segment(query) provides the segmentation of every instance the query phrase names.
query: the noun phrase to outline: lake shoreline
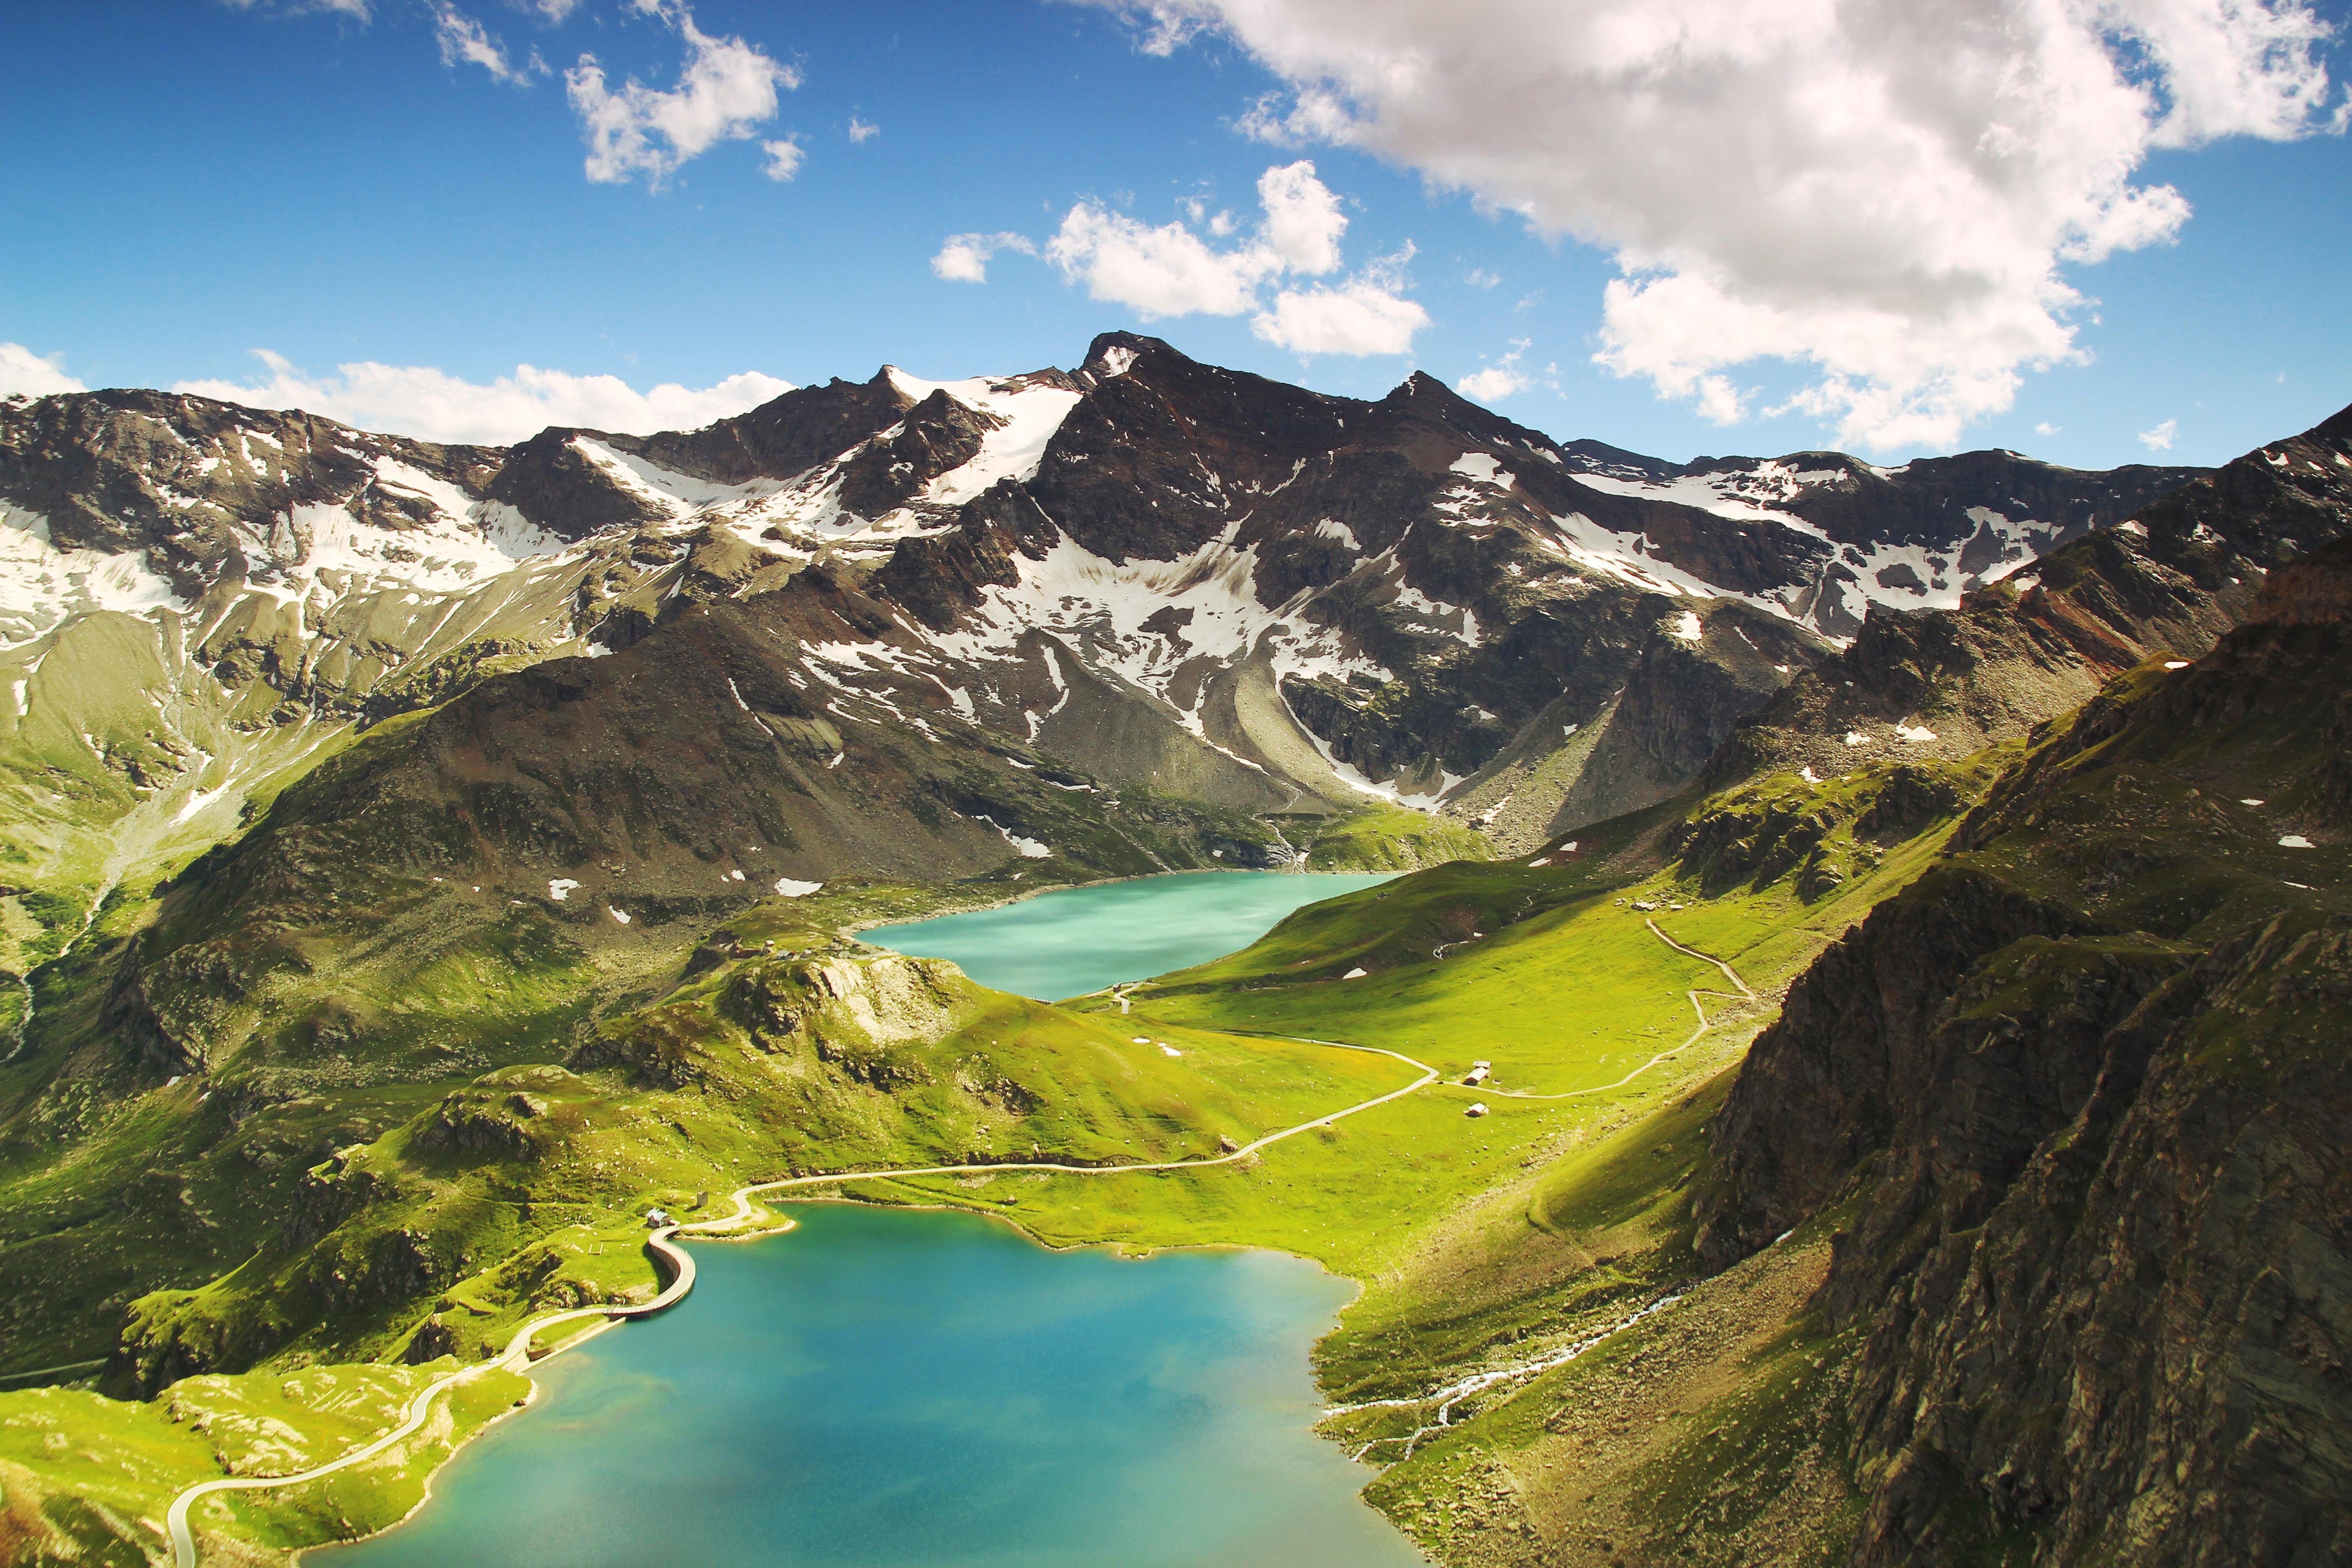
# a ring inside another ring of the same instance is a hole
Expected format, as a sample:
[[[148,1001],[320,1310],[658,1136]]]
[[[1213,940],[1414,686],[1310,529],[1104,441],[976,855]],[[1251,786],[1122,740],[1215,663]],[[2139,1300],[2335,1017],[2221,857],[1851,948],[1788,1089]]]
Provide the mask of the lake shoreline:
[[[1037,1236],[1013,1217],[952,1202],[878,1201],[843,1194],[797,1196],[768,1212],[780,1222],[755,1232],[707,1234],[677,1240],[743,1242],[777,1239],[800,1228],[803,1218],[778,1211],[803,1206],[877,1215],[886,1211],[968,1216],[1018,1241],[1024,1250],[1054,1258],[1093,1252],[1108,1262],[1139,1263],[1179,1256],[1265,1257],[1310,1266],[1312,1277],[1344,1289],[1339,1300],[1317,1306],[1307,1333],[1308,1357],[1305,1379],[1308,1405],[1296,1428],[1284,1426],[1316,1451],[1345,1454],[1316,1429],[1325,1392],[1313,1372],[1311,1348],[1335,1331],[1346,1310],[1361,1299],[1367,1284],[1313,1258],[1285,1248],[1234,1243],[1215,1243],[1155,1247],[1140,1253],[1124,1250],[1114,1240],[1056,1244]],[[541,1395],[547,1388],[534,1372],[540,1362],[579,1347],[621,1325],[621,1320],[607,1320],[572,1337],[523,1370],[530,1389],[523,1400],[484,1423],[449,1450],[425,1477],[422,1495],[400,1518],[363,1535],[293,1549],[288,1560],[305,1568],[330,1568],[344,1560],[334,1553],[378,1540],[416,1521],[427,1503],[449,1494],[436,1489],[446,1468],[482,1434],[503,1426],[509,1416],[544,1408]],[[1372,1474],[1348,1461],[1347,1502],[1407,1550],[1417,1550],[1410,1540],[1360,1497]]]
[[[1118,1261],[1144,1262],[1168,1254],[1264,1254],[1310,1264],[1318,1276],[1345,1288],[1346,1297],[1317,1329],[1308,1343],[1308,1376],[1317,1400],[1324,1394],[1313,1372],[1313,1347],[1336,1331],[1346,1309],[1363,1296],[1367,1282],[1334,1269],[1320,1259],[1287,1248],[1220,1241],[1133,1248],[1114,1238],[1050,1240],[986,1202],[905,1189],[884,1195],[858,1195],[844,1190],[856,1184],[885,1184],[903,1179],[903,1175],[850,1173],[812,1178],[806,1195],[793,1195],[786,1205],[772,1205],[764,1198],[746,1203],[734,1228],[680,1232],[674,1239],[744,1242],[766,1239],[791,1232],[798,1224],[786,1211],[796,1205],[829,1205],[858,1209],[967,1214],[1001,1224],[1028,1247],[1051,1256],[1096,1251]],[[1210,867],[1027,888],[1013,891],[1000,887],[988,891],[1004,896],[966,902],[909,921],[903,917],[865,920],[845,928],[860,932],[895,925],[917,925],[954,915],[980,914],[1029,903],[1051,894],[1080,894],[1130,883],[1166,883],[1181,878],[1204,879],[1225,873],[1252,879],[1334,878],[1349,882],[1350,888],[1324,893],[1311,883],[1297,889],[1314,893],[1292,909],[1398,875],[1391,871],[1324,873],[1298,870],[1268,871],[1259,868]],[[532,1371],[539,1363],[579,1346],[619,1325],[618,1318],[605,1318],[513,1369],[525,1376],[530,1391],[520,1405],[501,1412],[453,1445],[425,1475],[420,1497],[399,1518],[364,1534],[291,1549],[289,1562],[329,1563],[339,1560],[324,1554],[375,1539],[409,1523],[433,1497],[444,1468],[469,1446],[474,1436],[501,1424],[509,1415],[535,1406],[542,1385]],[[1028,1162],[1007,1162],[1015,1168],[986,1174],[986,1179],[1029,1173]],[[1129,956],[1148,961],[1137,967],[1156,968],[1160,955],[1146,948]],[[1071,994],[1074,997],[1096,995],[1132,982],[1114,981],[1109,985]],[[1126,1168],[1110,1164],[1084,1173],[1110,1174]],[[1209,1157],[1199,1163],[1214,1166],[1223,1160]],[[1276,924],[1290,910],[1269,914]],[[1078,1172],[1036,1171],[1040,1176]],[[867,942],[879,952],[898,951]],[[958,1174],[954,1168],[942,1168],[940,1174]],[[713,1225],[709,1219],[687,1224]]]

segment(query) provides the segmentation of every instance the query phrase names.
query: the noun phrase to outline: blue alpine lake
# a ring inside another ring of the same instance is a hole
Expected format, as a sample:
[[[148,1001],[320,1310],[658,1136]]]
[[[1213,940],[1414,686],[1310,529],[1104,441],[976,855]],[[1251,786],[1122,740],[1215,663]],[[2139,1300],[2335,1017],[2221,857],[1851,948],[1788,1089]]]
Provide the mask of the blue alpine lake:
[[[981,984],[1043,1000],[1067,998],[1206,962],[1245,947],[1297,908],[1391,879],[1394,874],[1333,875],[1237,871],[1182,873],[1055,891],[1009,906],[867,930],[861,940],[911,955],[949,959]]]
[[[411,1521],[371,1542],[305,1554],[319,1568],[1411,1568],[1425,1560],[1356,1495],[1369,1475],[1310,1430],[1318,1407],[1307,1356],[1354,1289],[1298,1258],[1250,1250],[1189,1250],[1125,1260],[1104,1249],[1045,1250],[1003,1224],[971,1214],[801,1204],[791,1233],[748,1243],[697,1242],[698,1287],[669,1312],[616,1328],[544,1364],[533,1408],[491,1427],[434,1478],[433,1497]],[[912,954],[950,958],[982,984],[1049,1000],[1200,963],[1245,946],[1295,909],[1387,878],[1237,872],[1175,875],[1052,893],[1003,908],[866,931],[866,940]]]
[[[793,1232],[751,1243],[698,1243],[698,1288],[669,1313],[610,1331],[538,1370],[542,1393],[531,1411],[494,1426],[436,1477],[433,1498],[409,1522],[366,1543],[306,1554],[315,1568],[1411,1568],[1424,1559],[1356,1496],[1368,1474],[1308,1430],[1318,1406],[1306,1353],[1352,1293],[1350,1285],[1290,1256],[1243,1250],[1181,1251],[1130,1261],[1097,1248],[1052,1253],[1000,1223],[965,1213],[795,1205]]]

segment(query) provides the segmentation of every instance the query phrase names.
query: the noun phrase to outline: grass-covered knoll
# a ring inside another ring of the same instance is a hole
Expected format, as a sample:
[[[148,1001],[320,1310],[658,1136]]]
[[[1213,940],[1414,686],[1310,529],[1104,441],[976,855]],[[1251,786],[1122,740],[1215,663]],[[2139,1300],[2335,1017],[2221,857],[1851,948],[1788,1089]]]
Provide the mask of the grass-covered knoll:
[[[292,1219],[236,1269],[197,1289],[157,1292],[136,1305],[124,1372],[137,1387],[154,1388],[190,1370],[299,1355],[481,1353],[533,1313],[615,1297],[653,1284],[647,1265],[622,1242],[647,1206],[695,1213],[737,1185],[785,1174],[1035,1158],[1104,1164],[1202,1157],[1411,1082],[1412,1069],[1387,1058],[1181,1028],[1135,1029],[1114,1016],[1083,1016],[974,985],[947,963],[874,952],[831,936],[798,948],[731,931],[704,949],[701,967],[656,1005],[598,1024],[564,1066],[514,1066],[436,1095],[400,1126],[301,1173]]]
[[[1492,849],[1485,836],[1444,818],[1375,803],[1355,810],[1317,817],[1293,816],[1271,818],[1307,855],[1305,868],[1316,872],[1410,870],[1455,861],[1489,859]]]
[[[54,1388],[0,1393],[0,1482],[8,1504],[0,1548],[11,1564],[55,1562],[146,1563],[169,1559],[162,1521],[172,1498],[189,1485],[222,1476],[281,1474],[333,1459],[395,1426],[412,1396],[455,1365],[445,1359],[421,1365],[326,1366],[187,1379],[152,1403],[125,1403],[79,1390]],[[299,1489],[217,1496],[198,1505],[191,1521],[207,1562],[280,1563],[289,1548],[370,1533],[403,1518],[422,1499],[427,1476],[467,1436],[526,1397],[530,1384],[518,1374],[492,1371],[457,1386],[419,1434],[371,1460]]]
[[[643,1247],[642,1211],[656,1204],[688,1216],[717,1209],[727,1192],[753,1181],[797,1173],[1032,1157],[1106,1164],[1216,1156],[1223,1149],[1397,1089],[1417,1076],[1407,1065],[1372,1054],[1068,1013],[975,986],[947,964],[876,952],[805,925],[805,909],[778,908],[772,921],[740,922],[704,946],[691,973],[655,1006],[598,1022],[569,1067],[509,1066],[459,1087],[421,1085],[398,1124],[297,1172],[289,1218],[261,1229],[251,1256],[200,1289],[153,1292],[137,1302],[117,1380],[164,1394],[212,1385],[204,1368],[266,1363],[228,1384],[259,1387],[308,1363],[334,1373],[355,1356],[392,1363],[480,1359],[531,1317],[583,1304],[644,1299],[657,1282]],[[381,1517],[383,1509],[332,1494],[324,1500],[225,1500],[222,1515],[255,1509],[261,1542],[334,1539]],[[270,1106],[224,1130],[239,1149],[272,1147],[337,1108],[320,1096]],[[89,1424],[121,1427],[110,1441],[131,1442],[159,1406],[75,1394]],[[59,1503],[54,1528],[95,1552],[132,1528]],[[1057,1178],[1141,1188],[1154,1177]]]

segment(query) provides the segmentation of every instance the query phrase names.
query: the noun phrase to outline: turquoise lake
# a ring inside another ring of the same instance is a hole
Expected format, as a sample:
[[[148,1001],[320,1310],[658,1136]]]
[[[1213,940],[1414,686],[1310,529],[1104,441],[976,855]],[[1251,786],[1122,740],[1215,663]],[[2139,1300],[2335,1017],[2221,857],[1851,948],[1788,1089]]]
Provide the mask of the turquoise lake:
[[[1062,890],[996,909],[872,929],[861,940],[911,955],[949,959],[981,984],[1043,1000],[1059,1000],[1205,962],[1244,948],[1298,907],[1391,879],[1392,874],[1325,875],[1238,871],[1184,873]]]
[[[435,1479],[433,1499],[410,1522],[367,1543],[306,1554],[314,1568],[1412,1568],[1424,1559],[1355,1495],[1370,1474],[1307,1430],[1317,1407],[1307,1355],[1353,1289],[1305,1260],[1258,1251],[1188,1251],[1124,1261],[1099,1248],[1052,1253],[976,1215],[795,1205],[796,1230],[751,1244],[698,1243],[698,1288],[668,1314],[615,1329],[542,1366],[538,1404],[478,1437]]]
[[[1246,1250],[1181,1251],[1127,1261],[1097,1248],[1050,1253],[1001,1223],[966,1214],[803,1204],[793,1233],[753,1243],[697,1243],[698,1288],[668,1313],[613,1330],[539,1368],[540,1399],[459,1451],[415,1519],[373,1542],[305,1554],[315,1568],[1412,1568],[1425,1560],[1356,1495],[1370,1475],[1310,1430],[1318,1405],[1307,1356],[1354,1289],[1304,1259]],[[1297,907],[1388,879],[1238,872],[1178,875],[1057,892],[1000,909],[867,931],[864,939],[910,954],[950,958],[983,984],[1051,1000],[1206,961],[1246,945]]]

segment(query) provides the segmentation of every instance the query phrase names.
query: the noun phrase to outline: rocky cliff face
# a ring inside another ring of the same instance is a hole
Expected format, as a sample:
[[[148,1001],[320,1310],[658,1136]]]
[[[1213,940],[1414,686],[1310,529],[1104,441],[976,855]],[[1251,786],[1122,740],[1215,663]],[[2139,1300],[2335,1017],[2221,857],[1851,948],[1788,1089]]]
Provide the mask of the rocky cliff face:
[[[2305,1563],[2352,1552],[2352,1462],[2338,1441],[2352,1410],[2341,1367],[2352,1325],[2351,1072],[2337,1016],[2352,992],[2352,914],[2343,905],[2352,821],[2339,777],[2352,668],[2352,544],[2337,542],[2273,573],[2243,624],[2199,661],[2142,664],[2039,742],[1959,831],[1948,862],[1875,913],[1809,971],[1753,1053],[1716,1126],[1716,1175],[1698,1203],[1701,1255],[1719,1267],[1830,1204],[1853,1204],[1822,1303],[1837,1325],[1866,1331],[1851,1407],[1869,1508],[1856,1564],[2109,1562]]]

